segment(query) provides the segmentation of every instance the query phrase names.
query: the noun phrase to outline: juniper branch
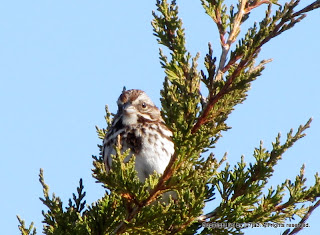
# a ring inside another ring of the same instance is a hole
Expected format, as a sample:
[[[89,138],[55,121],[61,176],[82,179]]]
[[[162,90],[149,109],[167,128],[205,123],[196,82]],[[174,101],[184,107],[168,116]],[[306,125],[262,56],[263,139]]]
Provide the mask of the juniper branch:
[[[17,218],[20,224],[18,227],[19,227],[19,231],[20,230],[22,235],[36,235],[36,228],[34,227],[34,223],[32,222],[29,226],[29,228],[26,228],[25,225],[25,221],[18,216],[17,217]]]
[[[232,43],[235,41],[235,37],[240,29],[239,19],[243,19],[244,15],[244,8],[243,4],[247,1],[241,1],[241,5],[237,14],[233,30],[230,35],[226,44],[227,45],[222,53],[217,74],[222,76],[222,72],[224,72],[236,63],[237,60],[240,59],[240,61],[233,72],[228,78],[221,90],[215,95],[210,92],[209,97],[206,107],[202,110],[201,114],[192,129],[192,133],[197,132],[201,127],[203,125],[209,121],[208,117],[216,103],[223,97],[227,94],[231,85],[235,79],[248,65],[253,58],[255,58],[260,51],[261,47],[268,42],[273,38],[292,27],[306,16],[303,14],[320,7],[320,2],[318,0],[299,11],[293,13],[293,9],[299,4],[299,0],[293,0],[288,5],[287,3],[282,11],[278,11],[275,17],[272,22],[274,22],[273,29],[264,38],[257,41],[258,42],[250,52],[250,53],[245,56],[244,52],[232,59],[225,66],[225,58],[229,51],[230,47],[228,43]],[[281,21],[277,24],[275,22],[279,20]],[[271,9],[267,10],[270,14]],[[267,14],[266,18],[267,20],[269,16]],[[257,34],[259,37],[261,36]],[[219,80],[220,78],[215,80]]]
[[[245,10],[245,5],[246,7],[247,0],[244,0],[240,1],[238,12],[235,17],[234,21],[232,25],[232,29],[230,33],[226,43],[223,44],[223,40],[222,43],[222,53],[220,57],[220,60],[217,75],[215,79],[218,80],[222,79],[222,71],[225,65],[227,56],[229,52],[232,43],[233,44],[235,42],[236,38],[240,31],[240,26],[244,16],[244,14],[247,14]]]

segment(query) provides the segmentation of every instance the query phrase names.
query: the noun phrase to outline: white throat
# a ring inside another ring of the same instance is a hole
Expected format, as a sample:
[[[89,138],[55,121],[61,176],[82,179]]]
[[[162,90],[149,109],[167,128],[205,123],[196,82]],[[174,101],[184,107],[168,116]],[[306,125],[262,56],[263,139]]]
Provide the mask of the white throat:
[[[137,124],[138,118],[136,114],[127,114],[123,115],[122,121],[123,125],[133,125]]]

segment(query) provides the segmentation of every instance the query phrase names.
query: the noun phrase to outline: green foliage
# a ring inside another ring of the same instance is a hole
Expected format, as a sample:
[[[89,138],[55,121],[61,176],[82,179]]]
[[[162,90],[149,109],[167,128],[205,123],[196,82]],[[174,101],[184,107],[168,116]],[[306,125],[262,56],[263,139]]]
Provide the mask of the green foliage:
[[[208,157],[204,152],[209,151],[229,128],[226,123],[227,118],[237,105],[245,100],[251,83],[260,76],[265,65],[272,60],[262,60],[259,64],[255,62],[264,44],[292,27],[305,17],[305,13],[320,7],[320,2],[316,1],[298,11],[295,10],[299,4],[299,0],[293,0],[280,7],[276,0],[247,0],[239,1],[237,6],[226,6],[223,0],[200,0],[204,10],[217,27],[221,46],[221,53],[219,57],[215,56],[210,43],[204,59],[203,69],[199,71],[197,62],[200,55],[191,56],[186,47],[186,37],[176,1],[157,0],[156,5],[158,11],[153,13],[152,25],[159,44],[165,47],[170,53],[169,58],[160,48],[160,62],[166,75],[161,93],[162,116],[173,132],[173,140],[175,144],[175,153],[163,175],[152,174],[144,183],[139,181],[134,166],[134,156],[125,164],[124,159],[129,155],[129,151],[123,152],[119,142],[115,147],[116,153],[113,157],[112,170],[106,173],[102,156],[93,156],[93,176],[106,192],[104,196],[91,205],[85,205],[85,195],[82,179],[66,208],[59,197],[49,195],[49,187],[45,184],[42,169],[40,173],[40,181],[43,187],[44,197],[40,199],[49,210],[42,212],[45,226],[43,230],[45,234],[194,234],[206,223],[262,223],[266,222],[281,223],[299,216],[301,224],[305,222],[315,208],[320,205],[320,177],[316,173],[314,186],[309,187],[305,186],[304,165],[294,181],[288,180],[266,190],[267,184],[284,152],[305,135],[305,131],[310,125],[311,119],[304,125],[299,127],[295,134],[291,130],[282,144],[278,135],[270,150],[265,149],[262,144],[253,151],[254,161],[248,164],[242,158],[233,168],[226,162],[224,169],[219,169],[226,160],[226,155],[219,162],[212,152]],[[242,23],[249,19],[250,12],[264,4],[268,5],[264,19],[248,29],[243,38],[238,39]],[[199,233],[204,234],[242,234],[244,228],[207,226]],[[113,119],[106,105],[106,129],[96,127],[99,139],[103,139]],[[21,234],[37,234],[32,222],[27,229],[24,221],[18,217]],[[209,214],[203,215],[203,209],[207,201],[220,200]],[[284,231],[285,235],[297,233],[301,228]],[[202,93],[209,94],[205,98]],[[276,6],[277,10],[271,10]]]
[[[276,191],[271,187],[268,191],[267,195],[261,194],[273,172],[273,169],[287,148],[291,147],[296,141],[304,136],[303,131],[308,128],[311,120],[309,120],[306,125],[300,127],[295,135],[292,137],[292,130],[288,133],[287,138],[284,144],[280,144],[280,134],[273,144],[273,149],[270,153],[260,143],[260,147],[255,149],[253,155],[257,161],[254,164],[250,163],[248,168],[243,158],[232,170],[228,164],[223,171],[218,173],[212,181],[216,186],[222,200],[220,204],[210,216],[212,221],[223,223],[233,222],[242,223],[258,222],[262,223],[267,222],[280,223],[284,223],[287,218],[292,218],[295,214],[302,217],[307,210],[304,206],[298,208],[297,204],[307,201],[312,201],[319,197],[320,186],[318,176],[314,186],[307,190],[304,184],[306,180],[303,177],[303,168],[296,180],[295,185],[288,181],[277,186]],[[290,197],[288,201],[284,201],[286,187],[290,193]]]
[[[35,235],[36,233],[36,228],[34,228],[34,224],[33,221],[27,229],[25,226],[25,221],[23,220],[18,216],[17,217],[20,224],[19,227],[18,225],[20,231],[22,235]]]
[[[39,198],[48,208],[47,212],[42,211],[44,218],[43,222],[47,225],[44,226],[44,233],[52,235],[57,234],[90,234],[90,230],[87,226],[86,217],[81,217],[86,203],[87,202],[83,201],[86,193],[82,191],[84,189],[81,178],[77,190],[78,195],[73,194],[73,201],[70,199],[67,207],[63,208],[63,203],[60,198],[55,196],[54,193],[50,199],[49,192],[49,188],[47,184],[45,184],[43,175],[43,171],[41,168],[39,177],[40,182],[43,188],[44,198]]]
[[[205,189],[204,185],[195,185],[195,187],[186,187],[186,182],[191,181],[190,175],[180,175],[172,176],[171,181],[165,185],[161,185],[159,175],[154,174],[149,177],[144,184],[139,181],[134,166],[134,158],[133,156],[127,164],[122,161],[128,156],[129,151],[122,153],[119,143],[116,147],[116,156],[113,156],[113,166],[110,172],[106,174],[102,157],[94,157],[94,176],[98,182],[103,183],[103,186],[113,192],[109,195],[106,195],[108,201],[113,201],[112,218],[117,220],[117,226],[113,227],[108,226],[109,230],[102,230],[106,233],[121,233],[125,231],[131,234],[155,234],[173,232],[177,232],[193,221],[196,216],[201,213],[204,203],[204,193]],[[160,195],[169,191],[175,191],[179,196],[179,202],[171,200],[160,199]],[[199,168],[193,170],[193,177],[207,175],[212,169],[202,175],[205,169]],[[183,176],[187,179],[181,180],[181,176]],[[211,158],[212,164],[216,160]],[[180,185],[176,182],[182,181]],[[163,204],[163,200],[168,201]]]

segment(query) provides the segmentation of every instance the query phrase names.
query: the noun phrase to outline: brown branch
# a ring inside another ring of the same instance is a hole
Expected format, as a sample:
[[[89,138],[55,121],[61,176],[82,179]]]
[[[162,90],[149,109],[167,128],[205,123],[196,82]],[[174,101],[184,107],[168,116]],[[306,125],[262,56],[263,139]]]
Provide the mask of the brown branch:
[[[201,125],[202,125],[209,121],[208,120],[207,118],[209,115],[214,106],[219,100],[221,98],[226,94],[228,93],[228,90],[233,81],[240,73],[245,66],[248,61],[249,60],[242,60],[239,64],[239,65],[230,77],[226,82],[222,89],[220,90],[218,94],[209,98],[207,105],[203,111],[197,122],[193,127],[191,131],[193,133],[194,133],[200,129]]]
[[[232,25],[232,29],[230,33],[228,38],[227,43],[229,46],[235,41],[237,36],[240,31],[240,27],[243,18],[246,13],[245,12],[245,6],[247,2],[247,0],[242,0],[240,3],[238,12],[237,13],[235,17],[234,22]]]
[[[215,217],[217,215],[220,208],[220,207],[221,206],[217,207],[211,212],[204,215],[200,216],[197,218],[199,223],[203,222],[210,218]]]
[[[140,203],[136,198],[135,194],[134,194],[131,192],[128,191],[124,193],[121,193],[121,197],[125,199],[129,202],[133,202],[135,204],[139,206],[141,205],[141,201]]]
[[[225,31],[222,25],[221,15],[219,11],[218,12],[217,7],[215,12],[216,16],[216,22],[219,33],[220,39],[221,44],[223,45],[227,44],[225,42],[224,34],[225,36]]]
[[[212,17],[213,20],[216,24],[219,32],[220,40],[221,44],[223,45],[225,44],[225,40],[224,35],[225,35],[225,31],[223,27],[221,18],[221,14],[217,6],[215,9],[214,15],[215,13],[215,17]],[[217,5],[217,2],[213,1],[214,2],[210,4]]]
[[[304,8],[297,12],[293,14],[294,17],[298,16],[304,13],[306,13],[310,11],[314,10],[318,8],[320,8],[320,0],[318,0],[316,1]]]
[[[312,206],[310,206],[308,211],[304,216],[299,223],[300,224],[304,224],[310,216],[315,209],[319,206],[320,206],[320,200],[319,200]],[[302,230],[304,227],[302,226],[300,227],[296,227],[289,233],[287,234],[291,235],[295,234]]]
[[[164,172],[159,179],[158,183],[150,193],[149,197],[143,202],[144,204],[148,205],[155,200],[157,196],[161,194],[165,188],[165,182],[172,176],[175,171],[181,164],[175,167],[173,166],[177,158],[176,154],[174,152],[174,154],[171,158],[169,163]]]
[[[237,61],[243,57],[243,54],[241,55],[236,56],[231,59],[230,60],[227,64],[222,70],[222,73],[224,73],[229,70],[231,66],[235,64]]]
[[[272,4],[271,1],[267,0],[263,0],[259,1],[256,1],[255,4],[254,4],[247,6],[245,10],[246,14],[250,13],[251,9],[252,11],[253,9],[258,7],[263,4]]]
[[[245,6],[247,2],[247,0],[242,0],[239,6],[239,9],[235,17],[234,22],[232,25],[232,28],[229,34],[229,36],[226,43],[224,43],[224,38],[221,42],[222,52],[220,57],[219,66],[217,72],[216,80],[221,80],[222,76],[222,71],[225,65],[227,57],[228,54],[232,43],[236,40],[236,37],[240,31],[240,27],[243,17],[245,13]],[[221,39],[221,34],[220,30],[219,30],[220,34],[220,41]],[[220,25],[222,23],[220,18]],[[219,28],[219,24],[217,22],[218,28]]]

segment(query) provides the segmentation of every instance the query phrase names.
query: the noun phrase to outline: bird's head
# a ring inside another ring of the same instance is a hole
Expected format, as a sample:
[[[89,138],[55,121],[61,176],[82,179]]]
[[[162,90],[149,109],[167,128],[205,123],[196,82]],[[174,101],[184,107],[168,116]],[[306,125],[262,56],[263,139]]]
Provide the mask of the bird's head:
[[[123,125],[134,125],[139,123],[150,122],[157,122],[161,120],[160,110],[158,109],[144,91],[135,89],[123,91],[119,98],[117,102],[118,106],[118,114],[122,116],[122,121]]]

